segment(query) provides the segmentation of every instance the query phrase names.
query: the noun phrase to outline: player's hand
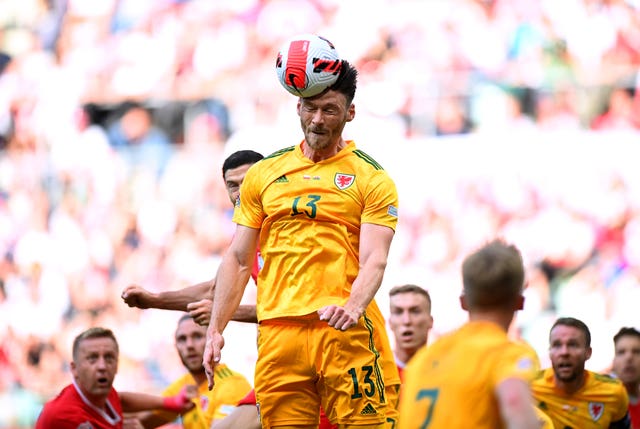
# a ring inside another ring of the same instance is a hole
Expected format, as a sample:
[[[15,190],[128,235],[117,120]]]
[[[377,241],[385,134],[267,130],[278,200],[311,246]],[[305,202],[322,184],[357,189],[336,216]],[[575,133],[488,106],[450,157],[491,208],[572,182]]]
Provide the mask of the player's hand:
[[[208,382],[208,389],[212,390],[214,386],[214,370],[216,365],[220,362],[221,354],[221,350],[224,346],[224,337],[218,332],[211,333],[207,330],[207,335],[206,344],[203,357],[203,364]]]
[[[352,327],[356,326],[361,315],[355,311],[350,311],[343,307],[334,305],[329,305],[318,310],[318,314],[321,320],[327,321],[328,325],[338,330],[344,331]]]
[[[138,285],[133,284],[126,287],[121,293],[121,297],[126,304],[130,307],[135,307],[145,309],[149,308],[152,296],[152,293],[151,293],[142,287]]]
[[[212,305],[212,300],[206,298],[199,301],[194,302],[187,304],[187,310],[189,314],[194,320],[197,323],[203,326],[208,326],[210,320]]]
[[[188,411],[195,407],[195,403],[191,400],[197,396],[197,387],[194,385],[187,385],[182,388],[178,394],[171,396],[163,398],[163,409],[177,413],[181,414]]]

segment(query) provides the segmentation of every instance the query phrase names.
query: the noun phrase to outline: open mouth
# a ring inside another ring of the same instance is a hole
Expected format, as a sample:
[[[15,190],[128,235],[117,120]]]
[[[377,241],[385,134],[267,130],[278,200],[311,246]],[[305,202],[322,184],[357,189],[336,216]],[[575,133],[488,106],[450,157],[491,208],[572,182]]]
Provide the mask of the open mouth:
[[[413,338],[414,332],[410,330],[406,331],[403,331],[400,336],[401,339],[407,341],[405,340],[410,340]]]
[[[110,384],[109,379],[106,377],[100,377],[95,381],[97,381],[97,385],[101,387],[108,387]]]

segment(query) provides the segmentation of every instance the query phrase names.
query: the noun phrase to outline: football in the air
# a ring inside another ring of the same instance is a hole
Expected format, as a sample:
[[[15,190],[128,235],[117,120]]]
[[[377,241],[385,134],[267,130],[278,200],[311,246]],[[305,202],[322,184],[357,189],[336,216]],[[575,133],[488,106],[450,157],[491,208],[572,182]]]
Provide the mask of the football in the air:
[[[321,93],[336,82],[339,76],[342,62],[333,44],[328,40],[320,36],[312,34],[303,34],[292,38],[285,42],[277,54],[276,69],[279,82],[287,91],[296,96],[305,98],[312,97]]]

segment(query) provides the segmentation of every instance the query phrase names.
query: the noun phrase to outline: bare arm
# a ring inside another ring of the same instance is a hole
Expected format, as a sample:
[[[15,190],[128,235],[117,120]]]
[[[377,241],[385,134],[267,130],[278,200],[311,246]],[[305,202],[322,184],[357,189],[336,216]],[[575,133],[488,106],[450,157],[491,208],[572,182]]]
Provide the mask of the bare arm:
[[[524,380],[516,378],[510,378],[501,382],[496,388],[495,392],[497,397],[502,418],[505,423],[507,429],[537,429],[541,427],[534,409],[534,401],[532,397],[528,383]]]
[[[233,321],[249,323],[257,323],[257,314],[255,305],[239,305],[232,317]]]
[[[135,392],[120,392],[118,393],[122,406],[123,412],[129,413],[152,410],[164,410],[179,414],[190,410],[196,405],[190,400],[198,395],[196,386],[188,386],[176,395],[170,397],[166,397]]]
[[[261,429],[261,425],[256,405],[248,404],[237,406],[227,417],[214,421],[210,429],[233,429],[237,428],[250,429]]]
[[[131,307],[135,307],[144,309],[151,308],[182,311],[188,311],[187,307],[189,303],[198,301],[204,298],[211,298],[215,283],[213,279],[173,291],[168,291],[157,293],[152,293],[138,285],[130,285],[124,289],[121,295],[122,299]]]
[[[205,326],[209,324],[212,307],[213,292],[215,288],[215,278],[208,281],[189,286],[179,290],[157,293],[153,293],[137,285],[130,285],[124,289],[121,295],[123,301],[131,307],[146,309],[150,308],[181,311],[189,312],[196,322]],[[232,317],[234,321],[249,323],[257,323],[257,319],[255,305],[240,305]]]
[[[238,307],[251,273],[256,252],[259,230],[238,225],[231,244],[228,250],[223,257],[216,275],[216,284],[210,322],[207,331],[207,338],[203,361],[209,384],[209,389],[213,388],[213,368],[220,360],[220,352],[224,344],[222,333]]]
[[[360,249],[359,272],[353,283],[349,299],[343,308],[335,306],[329,306],[319,310],[320,320],[327,320],[329,325],[337,329],[345,330],[355,325],[377,292],[382,282],[387,263],[388,254],[395,230],[385,226],[365,223],[361,225],[360,238]]]
[[[148,411],[145,411],[131,414],[132,419],[136,420],[142,428],[147,429],[152,429],[173,422],[177,418],[179,414],[175,413],[166,413],[158,414]]]

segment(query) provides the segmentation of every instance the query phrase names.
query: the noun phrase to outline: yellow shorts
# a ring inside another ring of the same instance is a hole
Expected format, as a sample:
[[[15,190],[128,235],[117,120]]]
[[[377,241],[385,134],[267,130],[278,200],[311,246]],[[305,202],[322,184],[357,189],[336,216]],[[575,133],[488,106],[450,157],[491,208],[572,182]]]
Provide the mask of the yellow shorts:
[[[335,424],[367,425],[382,428],[386,420],[387,408],[386,389],[379,361],[380,357],[374,342],[374,326],[366,314],[360,318],[358,325],[346,331],[340,331],[328,326],[327,321],[320,321],[316,313],[307,316],[266,320],[261,322],[258,329],[258,357],[255,373],[255,389],[262,425],[268,428],[281,425],[313,425],[318,423],[319,407],[323,407],[330,421]]]

